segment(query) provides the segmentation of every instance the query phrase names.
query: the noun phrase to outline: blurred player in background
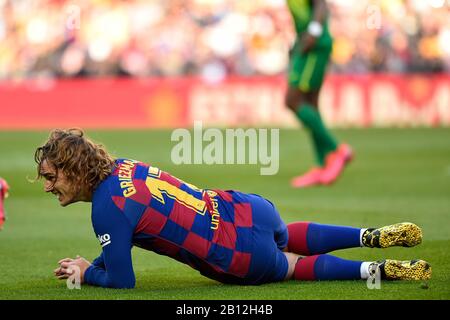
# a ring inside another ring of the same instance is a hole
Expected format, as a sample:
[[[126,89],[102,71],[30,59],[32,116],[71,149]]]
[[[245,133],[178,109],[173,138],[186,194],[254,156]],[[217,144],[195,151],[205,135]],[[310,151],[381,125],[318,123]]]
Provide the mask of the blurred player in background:
[[[55,273],[58,278],[64,279],[72,275],[75,266],[79,268],[80,282],[103,287],[130,288],[136,286],[132,262],[131,249],[136,246],[170,257],[190,266],[209,278],[225,283],[253,285],[286,280],[335,280],[368,279],[374,272],[379,274],[381,279],[396,279],[417,280],[431,278],[431,266],[423,260],[402,261],[388,260],[376,262],[351,261],[325,254],[333,250],[363,246],[382,248],[394,246],[414,246],[422,242],[422,233],[419,227],[411,223],[402,223],[381,228],[364,229],[303,222],[285,224],[273,204],[259,195],[249,194],[231,190],[200,189],[150,165],[130,159],[114,159],[103,147],[87,139],[79,129],[54,130],[45,145],[36,149],[35,158],[38,165],[38,176],[45,179],[44,190],[56,195],[61,205],[65,206],[78,201],[92,202],[92,222],[94,230],[103,250],[100,256],[91,263],[82,257],[61,259]]]
[[[7,183],[4,179],[0,177],[0,230],[2,230],[6,217],[5,213],[4,204],[4,200],[8,195],[8,193],[9,187]]]
[[[322,184],[327,185],[333,183],[342,172],[346,164],[352,157],[352,149],[346,144],[339,144],[325,125],[319,111],[318,100],[332,48],[332,38],[329,31],[328,22],[328,12],[325,0],[286,0],[293,19],[297,36],[295,43],[290,53],[290,63],[288,71],[288,89],[286,95],[286,104],[294,112],[305,128],[309,130],[316,154],[317,166],[312,168],[306,173],[291,180],[291,186],[298,188]]]

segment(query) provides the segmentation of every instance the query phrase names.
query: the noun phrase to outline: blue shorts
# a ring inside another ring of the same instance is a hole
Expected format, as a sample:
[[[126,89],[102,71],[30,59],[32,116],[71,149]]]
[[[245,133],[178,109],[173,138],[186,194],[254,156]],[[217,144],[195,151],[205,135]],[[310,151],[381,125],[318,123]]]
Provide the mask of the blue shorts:
[[[282,250],[287,246],[288,238],[288,233],[286,225],[282,220],[274,205],[268,200],[258,195],[252,194],[240,194],[250,203],[252,208],[253,230],[253,244],[252,257],[248,273],[245,279],[245,284],[251,284],[255,285],[265,283],[283,281],[288,271],[288,262],[286,257]]]

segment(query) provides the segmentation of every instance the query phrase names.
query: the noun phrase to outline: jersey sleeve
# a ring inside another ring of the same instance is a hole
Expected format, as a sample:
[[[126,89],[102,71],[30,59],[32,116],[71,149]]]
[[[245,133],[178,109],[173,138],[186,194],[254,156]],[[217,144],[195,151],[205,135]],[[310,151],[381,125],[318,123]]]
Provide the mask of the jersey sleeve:
[[[94,266],[99,267],[105,269],[104,259],[103,252],[92,262],[93,267]]]
[[[103,248],[102,253],[85,272],[84,279],[85,283],[98,286],[112,288],[133,288],[135,285],[135,277],[132,264],[132,259],[131,254],[133,229],[125,215],[116,207],[112,201],[108,201],[108,204],[95,211],[92,217],[95,232]]]

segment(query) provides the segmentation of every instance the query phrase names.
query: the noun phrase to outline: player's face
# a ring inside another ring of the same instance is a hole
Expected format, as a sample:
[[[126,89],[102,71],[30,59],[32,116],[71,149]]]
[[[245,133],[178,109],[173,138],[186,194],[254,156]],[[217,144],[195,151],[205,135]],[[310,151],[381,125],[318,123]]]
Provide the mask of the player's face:
[[[67,206],[67,205],[81,200],[80,197],[80,190],[77,190],[72,182],[70,182],[61,170],[56,171],[55,167],[50,164],[47,160],[42,161],[40,170],[41,174],[45,179],[44,186],[44,192],[50,192],[57,196],[61,206]]]

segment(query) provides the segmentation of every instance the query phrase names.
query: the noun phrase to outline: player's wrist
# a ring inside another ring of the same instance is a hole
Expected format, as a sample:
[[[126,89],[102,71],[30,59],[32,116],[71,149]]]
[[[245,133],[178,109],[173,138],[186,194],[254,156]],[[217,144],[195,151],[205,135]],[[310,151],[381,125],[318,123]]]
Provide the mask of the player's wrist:
[[[92,282],[90,279],[91,279],[91,273],[94,271],[92,270],[96,267],[92,264],[84,271],[83,278],[83,283],[87,283],[88,284]]]
[[[323,31],[323,27],[321,23],[317,21],[312,21],[308,24],[307,31],[311,36],[312,36],[316,38],[320,37],[322,35]]]

